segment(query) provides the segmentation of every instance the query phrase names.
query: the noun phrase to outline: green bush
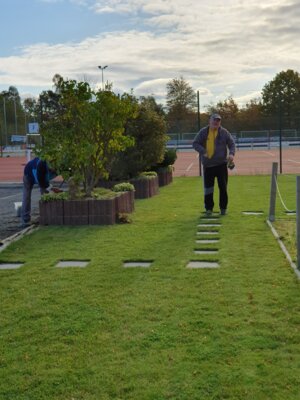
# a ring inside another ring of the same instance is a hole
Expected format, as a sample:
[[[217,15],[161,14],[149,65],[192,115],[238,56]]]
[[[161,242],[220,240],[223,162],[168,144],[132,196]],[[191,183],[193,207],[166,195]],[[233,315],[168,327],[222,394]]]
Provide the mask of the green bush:
[[[141,173],[140,172],[139,177],[153,178],[151,177],[156,176],[157,176],[157,173],[154,171],[146,171]]]
[[[154,171],[145,171],[147,172],[143,172],[138,175],[138,178],[141,179],[150,179],[157,176],[157,173]]]
[[[44,194],[41,197],[41,201],[46,202],[62,200],[68,200],[69,198],[69,193],[67,192],[61,192],[57,193],[52,192]]]
[[[103,199],[108,199],[116,197],[116,193],[115,192],[111,190],[106,188],[103,188],[99,187],[101,188],[96,188],[92,191],[91,196],[92,194],[92,198],[100,200]]]
[[[175,162],[177,158],[177,150],[175,149],[166,149],[165,151],[164,158],[162,161],[154,166],[153,169],[156,170],[163,168],[166,168],[173,165]]]
[[[114,192],[118,192],[133,191],[135,190],[134,186],[130,183],[128,182],[124,182],[122,183],[121,183],[114,185],[112,189]]]
[[[130,119],[126,125],[125,134],[134,139],[134,145],[127,148],[124,152],[120,152],[115,158],[112,164],[110,174],[110,179],[125,180],[138,176],[143,171],[151,170],[151,166],[161,162],[164,156],[164,151],[168,138],[166,134],[166,123],[164,118],[157,110],[152,102],[145,98],[140,101],[136,100],[138,107],[138,112],[134,119]]]

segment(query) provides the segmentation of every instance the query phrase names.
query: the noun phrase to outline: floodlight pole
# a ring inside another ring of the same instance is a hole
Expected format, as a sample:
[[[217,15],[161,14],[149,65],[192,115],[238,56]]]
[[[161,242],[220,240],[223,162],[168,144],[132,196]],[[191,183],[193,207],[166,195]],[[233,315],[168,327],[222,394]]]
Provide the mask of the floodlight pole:
[[[7,126],[6,109],[6,98],[5,96],[10,92],[4,91],[2,92],[3,98],[3,104],[4,120],[4,127],[5,137],[5,141],[6,147],[8,144],[8,139]]]
[[[18,132],[17,117],[16,102],[16,97],[14,94],[13,98],[14,104],[14,108],[15,124],[15,134],[19,133]]]
[[[99,70],[100,68],[102,72],[102,92],[104,89],[104,79],[103,74],[104,68],[105,70],[108,66],[106,64],[105,66],[101,67],[103,66],[98,66]]]
[[[200,130],[201,123],[200,108],[200,94],[198,89],[197,94],[197,113],[198,129],[198,133]],[[201,157],[200,152],[199,155],[199,176],[202,176]]]

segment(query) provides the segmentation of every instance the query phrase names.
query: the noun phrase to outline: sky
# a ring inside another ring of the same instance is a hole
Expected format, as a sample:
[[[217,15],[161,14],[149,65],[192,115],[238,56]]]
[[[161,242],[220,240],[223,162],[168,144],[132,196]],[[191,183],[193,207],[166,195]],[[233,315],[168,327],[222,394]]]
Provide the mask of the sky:
[[[243,106],[251,99],[258,98],[264,85],[274,78],[280,71],[291,69],[300,72],[300,0],[102,0],[0,0],[0,91],[7,90],[9,86],[16,86],[22,98],[37,96],[44,90],[53,89],[52,77],[57,73],[65,78],[88,81],[93,88],[102,88],[102,71],[97,66],[108,66],[103,71],[103,80],[112,83],[115,93],[133,92],[136,96],[154,96],[157,102],[164,104],[167,92],[166,85],[172,79],[182,77],[200,94],[201,111],[210,103],[216,103],[232,96],[239,105]]]

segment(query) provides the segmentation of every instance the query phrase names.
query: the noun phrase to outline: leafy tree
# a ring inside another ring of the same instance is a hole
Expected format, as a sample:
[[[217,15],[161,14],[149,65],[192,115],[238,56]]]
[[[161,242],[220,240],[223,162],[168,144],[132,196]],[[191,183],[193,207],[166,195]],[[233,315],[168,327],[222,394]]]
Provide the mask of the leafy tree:
[[[83,183],[85,193],[88,197],[99,180],[107,177],[109,172],[111,163],[116,153],[123,151],[129,146],[133,144],[133,140],[124,134],[125,124],[128,118],[134,118],[135,112],[135,107],[130,96],[125,93],[121,98],[109,91],[92,91],[88,83],[71,80],[65,80],[61,78],[57,83],[59,91],[56,112],[49,114],[49,118],[43,121],[41,131],[44,143],[39,154],[50,162],[65,177],[69,177],[66,171],[70,168],[75,181]]]
[[[180,133],[185,131],[187,132],[191,130],[191,126],[194,126],[194,110],[196,106],[196,93],[187,81],[182,77],[173,79],[167,83],[167,96],[166,94],[167,102],[169,130],[175,133],[180,132]]]
[[[288,69],[277,74],[274,79],[267,83],[262,90],[262,101],[264,108],[266,114],[275,116],[279,114],[286,120],[286,126],[291,127],[295,124],[294,115],[298,115],[300,107],[300,76],[298,72]]]
[[[208,114],[210,115],[215,112],[220,114],[222,117],[222,124],[227,128],[230,130],[236,130],[238,124],[238,120],[239,108],[232,96],[229,96],[228,98],[222,101],[219,101],[215,106],[214,104],[210,104],[207,108]]]
[[[266,129],[264,116],[263,111],[263,107],[260,99],[252,99],[242,108],[240,109],[238,118],[239,124],[239,130],[259,130]]]
[[[3,108],[4,110],[4,102],[5,104],[5,110],[7,131],[9,134],[13,134],[24,133],[24,122],[25,120],[24,115],[24,111],[22,106],[20,97],[17,88],[13,86],[10,86],[7,91],[2,91],[0,94],[2,100]],[[4,121],[3,124],[4,126]]]
[[[111,172],[111,177],[115,179],[126,179],[134,177],[140,173],[148,170],[154,165],[162,161],[164,156],[165,146],[168,139],[166,132],[166,122],[156,103],[153,98],[148,98],[142,97],[139,101],[135,99],[138,109],[137,115],[135,119],[130,119],[126,126],[126,136],[134,138],[134,146],[127,148],[125,152],[121,153],[114,163]]]
[[[37,100],[33,98],[25,98],[23,102],[24,111],[29,119],[35,121],[38,119],[38,107]]]

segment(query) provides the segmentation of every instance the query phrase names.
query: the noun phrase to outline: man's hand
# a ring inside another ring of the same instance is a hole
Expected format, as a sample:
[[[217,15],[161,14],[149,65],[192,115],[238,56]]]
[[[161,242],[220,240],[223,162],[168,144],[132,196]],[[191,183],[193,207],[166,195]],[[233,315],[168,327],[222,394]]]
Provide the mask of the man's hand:
[[[228,161],[231,162],[233,162],[234,158],[234,156],[233,155],[229,155],[228,157]]]

